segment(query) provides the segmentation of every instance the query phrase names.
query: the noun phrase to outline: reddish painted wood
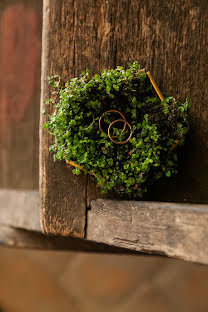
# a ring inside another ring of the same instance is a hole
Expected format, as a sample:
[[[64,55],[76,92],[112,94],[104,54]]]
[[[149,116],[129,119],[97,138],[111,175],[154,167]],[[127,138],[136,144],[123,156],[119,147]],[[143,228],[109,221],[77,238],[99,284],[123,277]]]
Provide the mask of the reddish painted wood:
[[[40,49],[40,40],[38,32],[39,22],[37,13],[34,8],[24,7],[21,3],[8,8],[3,12],[1,20],[1,70],[1,89],[2,91],[0,95],[1,109],[1,118],[5,123],[15,121],[20,121],[24,119],[25,112],[34,94],[37,83],[37,77]]]
[[[1,3],[0,10],[0,73],[0,158],[0,187],[13,188],[22,188],[33,189],[38,187],[38,149],[39,100],[40,60],[41,38],[41,23],[42,1],[29,0],[26,5],[24,0],[21,0],[17,3],[6,0]]]

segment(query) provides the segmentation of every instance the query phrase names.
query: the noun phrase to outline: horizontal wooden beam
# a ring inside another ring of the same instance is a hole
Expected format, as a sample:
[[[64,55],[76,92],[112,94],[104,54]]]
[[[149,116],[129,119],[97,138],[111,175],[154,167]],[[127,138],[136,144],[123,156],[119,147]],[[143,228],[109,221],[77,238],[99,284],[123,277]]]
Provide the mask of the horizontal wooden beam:
[[[13,227],[26,229],[28,230],[41,231],[40,221],[39,202],[39,191],[20,191],[14,190],[0,189],[0,224],[8,225]]]
[[[180,204],[171,203],[132,201],[118,201],[98,199],[92,202],[92,206],[88,213],[87,239],[117,247],[120,247],[151,254],[154,253],[168,256],[169,257],[178,258],[199,263],[208,264],[208,205]]]
[[[208,245],[207,241],[208,233],[208,205],[182,204],[156,202],[120,201],[98,199],[92,202],[91,208],[88,212],[87,220],[86,239],[52,236],[48,236],[41,234],[39,207],[39,192],[35,191],[24,191],[6,190],[0,189],[0,243],[6,246],[20,247],[25,248],[77,250],[103,252],[119,252],[142,253],[154,255],[164,255],[169,257],[178,258],[190,261],[208,264]]]

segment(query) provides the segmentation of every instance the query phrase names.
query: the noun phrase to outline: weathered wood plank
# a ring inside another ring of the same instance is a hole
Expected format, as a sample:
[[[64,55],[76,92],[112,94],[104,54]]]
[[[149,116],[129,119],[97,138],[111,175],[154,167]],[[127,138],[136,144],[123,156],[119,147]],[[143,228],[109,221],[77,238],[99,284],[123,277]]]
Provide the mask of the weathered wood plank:
[[[0,188],[33,189],[38,189],[38,175],[39,139],[38,135],[39,119],[40,86],[39,85],[40,68],[41,34],[42,12],[42,0],[18,0],[20,1],[3,0],[0,4],[0,69],[1,73],[0,78]]]
[[[86,176],[82,175],[78,177],[72,174],[70,169],[67,168],[64,163],[54,163],[53,156],[49,153],[48,148],[52,143],[52,139],[48,134],[46,130],[43,130],[43,124],[45,120],[41,113],[40,128],[40,182],[41,204],[41,222],[43,231],[48,234],[57,234],[65,236],[69,235],[79,237],[84,237],[85,227],[86,191]],[[53,108],[45,106],[45,100],[50,97],[52,91],[49,87],[47,78],[49,75],[60,74],[65,79],[69,79],[75,75],[76,61],[76,42],[74,30],[76,26],[74,1],[70,1],[44,0],[43,5],[42,61],[41,110],[46,110],[51,112]]]
[[[118,201],[98,199],[92,202],[92,208],[88,212],[87,239],[113,246],[120,247],[147,253],[155,253],[165,255],[169,257],[178,258],[190,261],[208,264],[208,245],[207,241],[208,233],[208,205],[196,205],[165,203],[130,201]]]
[[[208,228],[208,205],[196,205],[150,202],[99,200],[92,202],[92,210],[88,210],[88,218],[87,235],[86,239],[43,236],[40,232],[41,231],[39,214],[39,193],[35,191],[26,191],[0,190],[0,244],[7,246],[19,248],[56,249],[113,253],[139,253],[153,255],[165,255],[171,257],[178,258],[190,261],[208,264],[208,246],[207,242]]]
[[[40,225],[39,202],[39,191],[28,191],[12,190],[0,189],[0,224],[8,225],[13,227],[36,231],[40,231],[41,229]]]

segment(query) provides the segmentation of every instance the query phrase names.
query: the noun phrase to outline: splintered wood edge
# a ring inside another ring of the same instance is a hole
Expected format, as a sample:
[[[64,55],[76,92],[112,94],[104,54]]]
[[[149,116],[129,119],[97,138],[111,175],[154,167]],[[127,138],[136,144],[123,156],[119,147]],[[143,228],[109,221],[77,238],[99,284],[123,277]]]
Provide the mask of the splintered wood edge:
[[[153,202],[123,201],[105,200],[99,199],[92,202],[92,206],[88,213],[87,239],[98,242],[101,242],[113,246],[125,248],[146,253],[154,254],[154,253],[199,263],[208,264],[208,246],[207,242],[208,232],[208,205],[182,204]]]

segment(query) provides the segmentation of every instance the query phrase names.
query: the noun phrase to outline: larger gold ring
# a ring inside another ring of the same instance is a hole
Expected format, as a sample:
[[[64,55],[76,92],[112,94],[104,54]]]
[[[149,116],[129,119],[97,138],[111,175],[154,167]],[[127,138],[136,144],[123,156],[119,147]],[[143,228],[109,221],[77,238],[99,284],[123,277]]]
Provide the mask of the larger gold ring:
[[[120,112],[117,110],[109,110],[105,112],[104,112],[99,119],[99,128],[101,132],[101,133],[105,133],[102,129],[101,125],[101,121],[103,117],[104,114],[112,112],[118,113],[123,119],[125,122],[126,120],[126,119],[124,115]],[[126,127],[126,123],[125,123],[123,128],[122,133],[125,131]]]
[[[116,144],[124,144],[126,143],[131,139],[132,135],[132,129],[131,125],[125,120],[123,119],[119,119],[114,121],[109,125],[108,130],[108,135],[111,141]],[[116,123],[118,122],[122,122],[130,128],[130,134],[127,140],[123,141],[119,142],[121,141],[117,141],[112,138],[110,134],[111,127]]]

